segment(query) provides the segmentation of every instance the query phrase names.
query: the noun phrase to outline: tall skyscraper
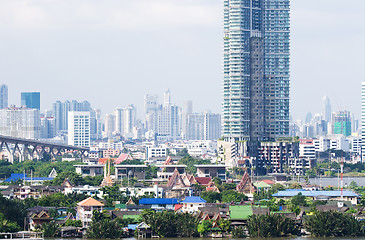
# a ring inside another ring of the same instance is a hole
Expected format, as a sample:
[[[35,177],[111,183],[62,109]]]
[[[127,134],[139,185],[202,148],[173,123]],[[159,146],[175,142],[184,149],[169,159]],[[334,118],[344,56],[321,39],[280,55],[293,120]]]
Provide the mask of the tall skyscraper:
[[[187,115],[187,121],[186,140],[216,140],[221,137],[221,118],[220,114],[216,114],[205,112],[207,113],[192,113]]]
[[[3,83],[0,87],[0,109],[3,109],[8,107],[8,86],[4,84]]]
[[[21,95],[21,106],[28,107],[26,108],[31,108],[40,110],[40,92],[22,92]]]
[[[146,94],[144,98],[145,116],[145,127],[147,131],[153,131],[155,134],[157,131],[157,126],[158,112],[160,108],[160,106],[158,102],[158,96],[156,95],[150,95]]]
[[[365,82],[362,82],[361,87],[361,155],[363,161],[365,158]]]
[[[225,139],[238,141],[242,140],[257,141],[269,140],[289,135],[289,64],[290,22],[289,18],[290,12],[289,0],[224,0],[224,81],[223,88],[224,92],[223,109],[223,132]]]
[[[127,137],[131,137],[133,132],[133,127],[135,126],[136,122],[136,108],[132,105],[127,106],[129,107],[121,108],[116,108],[115,113],[115,122],[116,126],[115,127],[115,131],[121,134],[122,136]]]
[[[324,96],[322,100],[322,115],[325,121],[330,122],[331,122],[331,118],[332,108],[330,103],[330,99],[326,96]]]
[[[70,111],[68,114],[68,143],[69,145],[78,146],[89,147],[90,145],[90,112],[85,112],[77,111],[79,112],[74,111]]]
[[[68,112],[71,111],[88,111],[88,112],[92,111],[91,104],[87,101],[79,102],[75,100],[71,101],[67,100],[63,102],[59,101],[53,104],[53,112],[56,122],[56,131],[67,131],[68,129]]]
[[[193,110],[192,101],[185,101],[182,110],[182,118],[181,122],[182,128],[182,135],[184,139],[187,139],[187,129],[188,115],[193,113]]]

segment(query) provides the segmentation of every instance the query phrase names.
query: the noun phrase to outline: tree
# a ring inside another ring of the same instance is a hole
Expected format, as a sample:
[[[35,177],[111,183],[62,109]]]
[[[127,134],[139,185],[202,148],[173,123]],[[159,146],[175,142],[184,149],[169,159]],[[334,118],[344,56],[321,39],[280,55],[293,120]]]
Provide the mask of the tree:
[[[226,190],[221,193],[221,201],[224,203],[229,203],[233,201],[234,202],[240,202],[242,200],[247,201],[248,199],[248,198],[245,194],[237,192],[238,191],[232,190]]]
[[[64,226],[71,226],[78,227],[82,227],[82,223],[81,220],[74,220],[68,219],[64,224]]]
[[[7,220],[4,215],[5,214],[0,213],[0,232],[16,232],[21,230],[21,229],[17,223],[13,221]]]
[[[24,205],[21,201],[17,200],[12,200],[4,198],[0,193],[0,212],[3,216],[3,220],[7,220],[9,223],[13,222],[15,223],[22,228],[24,227],[24,220],[26,216],[26,209]]]
[[[213,221],[211,220],[205,220],[203,221],[198,225],[197,230],[200,234],[202,236],[206,233],[210,232],[212,228]]]
[[[209,203],[216,203],[217,201],[220,202],[221,200],[221,194],[216,192],[210,192],[212,191],[206,192],[208,191],[203,191],[202,193],[201,191],[200,197],[207,201]]]
[[[119,224],[118,220],[111,220],[111,218],[108,214],[94,210],[93,213],[92,222],[88,229],[86,234],[88,238],[103,239],[116,239],[121,237],[122,235],[123,230],[121,225]]]
[[[306,197],[301,194],[303,193],[298,193],[297,195],[293,196],[291,200],[291,204],[294,206],[308,206],[308,204],[306,200]]]
[[[278,237],[290,235],[296,235],[300,232],[299,228],[293,220],[285,217],[283,215],[275,214],[266,214],[264,215],[251,215],[248,220],[247,227],[250,237],[257,237],[261,238],[265,237]]]
[[[357,236],[362,234],[362,229],[363,227],[360,222],[356,220],[354,216],[339,212],[335,211],[331,211],[327,212],[318,211],[309,216],[305,222],[305,226],[308,231],[314,236],[319,237],[330,237],[353,236]]]
[[[59,231],[59,226],[53,221],[52,221],[48,223],[43,223],[42,226],[42,232],[44,233],[44,237],[54,237],[58,235]]]

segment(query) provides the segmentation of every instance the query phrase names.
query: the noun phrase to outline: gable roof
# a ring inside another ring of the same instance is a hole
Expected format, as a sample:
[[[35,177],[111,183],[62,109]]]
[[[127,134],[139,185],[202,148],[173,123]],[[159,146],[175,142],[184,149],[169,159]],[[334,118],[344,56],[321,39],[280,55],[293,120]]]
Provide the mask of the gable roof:
[[[121,153],[117,159],[115,160],[115,164],[119,164],[126,160],[133,160],[133,159],[130,154]]]
[[[169,180],[167,184],[167,187],[186,187],[186,185],[183,180],[178,170],[177,171],[176,167],[173,173],[173,174]]]
[[[98,201],[91,197],[88,198],[82,201],[77,204],[79,206],[104,206],[104,204]]]
[[[201,185],[208,185],[209,183],[209,181],[210,183],[212,179],[209,177],[195,177],[196,182],[200,184]]]
[[[169,165],[173,164],[173,161],[171,157],[169,155],[166,160],[163,164],[164,165]]]
[[[193,197],[187,197],[182,201],[180,202],[183,203],[206,203],[206,200],[205,200],[200,197],[196,196],[191,196]]]
[[[130,197],[128,201],[127,200],[126,205],[135,205],[135,204],[132,199],[132,197]]]
[[[246,171],[243,176],[240,182],[236,187],[236,191],[238,192],[245,193],[251,193],[255,192],[255,190],[250,178],[247,172],[248,171]]]

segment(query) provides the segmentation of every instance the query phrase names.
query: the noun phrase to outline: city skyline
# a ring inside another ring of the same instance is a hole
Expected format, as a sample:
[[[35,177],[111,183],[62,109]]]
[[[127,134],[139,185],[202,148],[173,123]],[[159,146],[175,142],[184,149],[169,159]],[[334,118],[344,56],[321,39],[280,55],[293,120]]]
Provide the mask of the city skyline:
[[[160,93],[164,88],[170,88],[178,105],[182,105],[185,100],[193,100],[195,112],[202,112],[207,109],[217,113],[221,112],[221,74],[222,55],[220,51],[222,42],[222,5],[220,1],[188,1],[184,4],[173,1],[161,1],[155,0],[155,8],[160,17],[151,12],[145,17],[149,21],[141,20],[129,25],[116,17],[123,7],[137,16],[127,15],[123,18],[138,19],[146,8],[138,9],[143,3],[133,3],[109,1],[102,6],[92,1],[75,5],[76,10],[70,14],[74,21],[64,22],[57,13],[52,17],[53,8],[43,1],[19,2],[4,1],[7,11],[0,11],[0,16],[7,24],[0,24],[3,45],[0,47],[4,54],[0,58],[2,83],[9,85],[9,104],[20,105],[20,91],[40,91],[42,96],[41,110],[51,110],[53,101],[66,99],[87,100],[105,113],[112,113],[115,107],[136,104],[139,119],[143,111],[143,95]],[[307,112],[321,112],[319,103],[324,95],[330,96],[334,109],[346,109],[360,117],[360,84],[363,79],[360,57],[364,54],[364,48],[359,44],[365,36],[356,29],[363,27],[361,11],[365,9],[365,4],[357,1],[356,8],[347,9],[354,1],[345,6],[339,1],[309,1],[292,1],[291,6],[292,53],[291,76],[291,112],[294,119],[303,119]],[[124,46],[134,46],[133,42],[140,43],[143,33],[150,45],[135,50],[135,57]],[[337,37],[337,28],[348,24],[346,35]],[[69,2],[62,4],[56,1],[61,13],[73,5]],[[104,19],[111,7],[115,7],[113,18]],[[141,32],[135,29],[144,24],[148,27]],[[100,94],[100,88],[109,93],[107,98]],[[154,67],[146,63],[160,62],[159,67]],[[140,66],[145,67],[147,73],[142,73],[138,70]],[[141,50],[145,53],[143,60],[138,59]],[[64,38],[57,32],[64,29]],[[74,22],[75,27],[71,26],[70,22]],[[162,56],[155,56],[160,51]],[[125,63],[128,58],[131,64]],[[343,6],[347,11],[342,11]]]

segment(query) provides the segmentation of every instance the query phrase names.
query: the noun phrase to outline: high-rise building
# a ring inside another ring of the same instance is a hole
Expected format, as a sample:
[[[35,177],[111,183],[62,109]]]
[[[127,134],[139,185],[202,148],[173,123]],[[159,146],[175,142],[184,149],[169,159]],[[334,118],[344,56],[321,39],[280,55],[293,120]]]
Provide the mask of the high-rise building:
[[[187,115],[187,121],[186,140],[216,140],[221,137],[221,119],[220,114],[214,114],[206,112],[207,113],[193,113]]]
[[[21,106],[29,108],[32,108],[40,110],[40,92],[22,92],[21,95]]]
[[[258,141],[269,140],[289,135],[289,64],[290,22],[289,18],[290,12],[289,0],[224,0],[224,81],[223,88],[224,92],[223,109],[223,134],[226,140],[233,140],[237,141],[244,140]]]
[[[113,132],[115,132],[115,128],[116,124],[115,123],[115,115],[111,114],[106,114],[105,119],[105,128],[104,133],[105,131],[105,137],[109,138],[112,137]]]
[[[53,104],[53,112],[54,116],[56,119],[56,131],[67,131],[68,129],[68,112],[71,111],[92,111],[91,104],[87,101],[79,102],[75,100],[69,101],[67,100],[63,102],[59,101]]]
[[[40,135],[40,138],[44,139],[53,138],[56,136],[56,132],[55,117],[49,117],[43,116],[45,117],[41,117]]]
[[[330,122],[331,122],[331,118],[332,108],[330,103],[330,99],[326,96],[324,96],[322,100],[322,115],[325,121]]]
[[[333,134],[342,134],[345,136],[350,136],[351,134],[351,117],[350,112],[346,111],[341,111],[337,112],[334,112],[332,115],[332,126]]]
[[[153,131],[155,134],[157,131],[157,127],[158,111],[160,110],[160,106],[158,102],[158,96],[156,95],[150,95],[146,94],[144,98],[145,116],[145,129],[148,131]]]
[[[187,139],[187,131],[188,125],[187,127],[188,119],[188,115],[193,113],[193,110],[192,101],[185,101],[182,110],[182,118],[181,122],[182,128],[182,135],[184,139]]]
[[[4,84],[3,83],[0,87],[0,109],[3,109],[8,107],[8,86]]]
[[[71,111],[69,112],[68,113],[68,143],[69,145],[78,146],[89,147],[90,145],[90,112],[75,111]]]
[[[115,113],[116,118],[115,119],[115,125],[116,123],[115,131],[119,133],[124,137],[128,137],[132,136],[133,130],[134,125],[135,127],[136,121],[136,108],[132,105],[127,106],[129,107],[121,108],[116,108]]]
[[[361,85],[361,159],[364,160],[365,158],[365,82],[362,82]]]
[[[34,109],[13,107],[8,107],[10,108],[0,109],[0,134],[2,135],[21,138],[32,139],[40,139],[40,113],[38,109]]]

